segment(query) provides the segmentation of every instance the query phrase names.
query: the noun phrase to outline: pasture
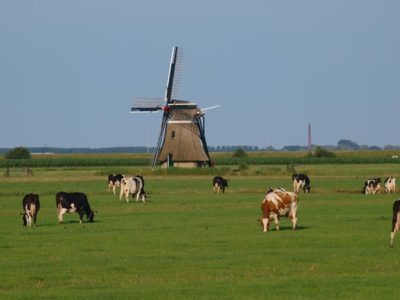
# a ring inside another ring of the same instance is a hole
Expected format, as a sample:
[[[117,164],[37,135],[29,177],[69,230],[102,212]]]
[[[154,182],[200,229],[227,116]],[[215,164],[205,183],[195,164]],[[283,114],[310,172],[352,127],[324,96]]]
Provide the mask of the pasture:
[[[311,180],[311,195],[299,194],[298,231],[291,230],[291,221],[281,219],[281,230],[276,232],[273,223],[268,233],[262,233],[258,220],[261,216],[260,206],[266,187],[283,187],[291,190],[290,176],[282,166],[254,166],[241,175],[225,174],[230,180],[225,194],[212,194],[211,175],[147,175],[145,190],[151,194],[149,203],[124,203],[107,191],[106,174],[110,169],[92,168],[34,169],[34,176],[0,177],[0,266],[1,272],[0,299],[248,299],[324,299],[328,298],[355,299],[397,298],[400,292],[398,285],[400,264],[400,235],[396,237],[394,249],[389,248],[392,203],[399,195],[361,195],[360,191],[364,180],[371,176],[400,176],[398,164],[371,164],[367,165],[318,165],[296,166],[297,171],[309,173]],[[81,191],[87,194],[93,210],[98,210],[94,223],[79,224],[77,214],[65,214],[63,224],[58,224],[55,203],[55,194],[60,191]],[[41,205],[36,228],[23,228],[20,214],[22,197],[31,191],[40,194]],[[143,170],[128,168],[125,173],[134,175]]]

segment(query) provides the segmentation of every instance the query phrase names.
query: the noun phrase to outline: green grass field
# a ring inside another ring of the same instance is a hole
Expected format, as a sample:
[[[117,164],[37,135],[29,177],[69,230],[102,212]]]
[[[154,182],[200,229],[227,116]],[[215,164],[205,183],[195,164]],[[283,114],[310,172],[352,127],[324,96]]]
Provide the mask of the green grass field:
[[[297,171],[309,173],[313,192],[309,195],[299,194],[298,231],[291,230],[291,223],[286,219],[281,219],[281,231],[277,232],[272,224],[270,233],[263,233],[257,220],[261,215],[260,206],[266,187],[279,186],[291,189],[290,174],[286,173],[285,166],[255,166],[247,171],[249,175],[226,175],[230,180],[226,194],[212,194],[211,176],[178,175],[146,176],[146,191],[150,193],[150,201],[146,203],[123,203],[107,191],[106,176],[100,175],[109,170],[91,168],[35,169],[33,177],[17,176],[0,179],[0,299],[378,299],[395,299],[399,296],[400,236],[396,239],[394,248],[389,248],[392,203],[399,195],[361,195],[360,190],[366,177],[393,175],[399,177],[400,171],[397,164],[367,165],[318,165],[296,166]],[[81,191],[87,194],[92,208],[98,211],[94,223],[78,224],[78,214],[65,215],[63,224],[57,224],[55,193],[59,191]],[[39,193],[41,202],[37,228],[23,228],[20,214],[22,197],[29,192]],[[134,176],[139,169],[128,169]],[[261,176],[254,176],[259,168]]]

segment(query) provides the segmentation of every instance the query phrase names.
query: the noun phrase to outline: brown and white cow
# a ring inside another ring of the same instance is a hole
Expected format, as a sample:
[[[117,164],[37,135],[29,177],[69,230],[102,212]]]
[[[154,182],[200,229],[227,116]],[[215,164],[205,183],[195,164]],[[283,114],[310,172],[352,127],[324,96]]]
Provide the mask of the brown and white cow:
[[[396,191],[396,178],[394,177],[389,177],[385,179],[384,183],[384,187],[385,193],[389,194],[391,193],[395,193]]]
[[[32,227],[32,226],[36,226],[36,221],[38,212],[40,208],[40,204],[39,197],[37,194],[30,193],[30,194],[25,195],[22,202],[22,206],[24,210],[23,217],[23,226]]]
[[[391,234],[390,247],[393,247],[394,245],[394,240],[396,233],[400,228],[400,200],[396,200],[393,204],[393,210],[392,227]]]
[[[380,192],[381,188],[381,178],[370,178],[364,182],[364,186],[362,190],[362,194],[375,194]]]
[[[297,217],[298,195],[293,192],[273,191],[266,194],[264,200],[262,201],[261,208],[263,214],[262,219],[263,232],[267,232],[269,228],[269,224],[271,219],[273,218],[276,226],[276,230],[279,230],[279,216],[286,216],[291,219],[293,224],[292,228],[296,230],[297,222]]]

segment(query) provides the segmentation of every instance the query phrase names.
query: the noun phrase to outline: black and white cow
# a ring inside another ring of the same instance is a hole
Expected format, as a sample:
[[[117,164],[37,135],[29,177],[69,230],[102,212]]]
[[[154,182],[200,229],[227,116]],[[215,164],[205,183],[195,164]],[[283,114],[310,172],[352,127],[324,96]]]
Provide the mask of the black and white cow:
[[[228,180],[220,176],[215,176],[212,181],[213,191],[219,193],[221,190],[223,194],[224,192],[226,187],[228,187]]]
[[[370,178],[364,182],[364,185],[362,189],[362,194],[375,194],[381,191],[381,178]]]
[[[302,188],[304,192],[305,193],[310,193],[311,186],[310,185],[310,180],[308,176],[304,174],[293,174],[292,177],[293,185],[293,189],[296,194],[298,194],[299,193]]]
[[[22,201],[22,206],[24,210],[24,212],[22,215],[23,222],[23,226],[32,227],[32,226],[36,226],[36,221],[38,212],[40,208],[40,204],[39,197],[37,194],[30,193],[30,194],[25,195]]]
[[[112,174],[108,175],[108,188],[109,192],[112,188],[113,191],[113,194],[116,195],[116,188],[119,187],[120,187],[121,181],[125,176],[122,174]]]
[[[393,210],[392,227],[391,234],[390,247],[393,247],[394,245],[394,240],[396,233],[400,228],[400,200],[396,200],[393,204]]]
[[[384,189],[385,193],[389,194],[391,193],[395,193],[396,191],[396,178],[394,177],[389,177],[385,179],[384,184]]]
[[[131,193],[132,197],[136,196],[136,201],[142,200],[142,202],[146,202],[146,196],[147,196],[144,190],[144,178],[140,175],[139,175],[132,177],[128,178],[126,177],[122,179],[121,184],[120,196],[120,200],[122,200],[122,197],[125,196],[126,202],[129,203],[129,196]]]
[[[87,220],[92,223],[94,218],[95,212],[91,208],[88,201],[86,194],[79,192],[68,193],[64,192],[60,192],[56,194],[56,203],[58,211],[58,222],[61,223],[63,222],[63,217],[62,217],[64,213],[71,213],[78,212],[80,219],[80,223],[83,223],[83,215],[86,214]]]

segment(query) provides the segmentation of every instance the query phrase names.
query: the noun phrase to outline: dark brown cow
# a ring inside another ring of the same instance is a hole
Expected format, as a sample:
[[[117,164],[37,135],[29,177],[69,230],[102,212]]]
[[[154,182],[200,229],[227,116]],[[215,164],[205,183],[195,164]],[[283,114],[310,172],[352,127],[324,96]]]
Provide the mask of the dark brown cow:
[[[394,245],[394,240],[396,233],[400,228],[400,200],[398,200],[393,203],[393,210],[392,227],[391,234],[390,247],[393,247]]]
[[[285,216],[289,217],[292,221],[293,226],[291,227],[296,230],[297,222],[297,213],[298,195],[293,192],[273,191],[266,194],[264,199],[261,205],[261,209],[263,213],[262,218],[263,231],[267,232],[269,228],[270,219],[273,218],[276,226],[276,230],[279,230],[279,216]]]
[[[40,208],[40,204],[39,197],[37,194],[30,193],[30,194],[25,195],[22,202],[22,206],[24,210],[23,217],[23,226],[31,227],[33,226],[31,225],[36,226],[36,221],[38,212]]]
[[[215,194],[215,192],[219,193],[221,190],[223,194],[224,192],[226,187],[228,187],[228,180],[220,176],[215,176],[212,181],[212,184],[213,188]]]

